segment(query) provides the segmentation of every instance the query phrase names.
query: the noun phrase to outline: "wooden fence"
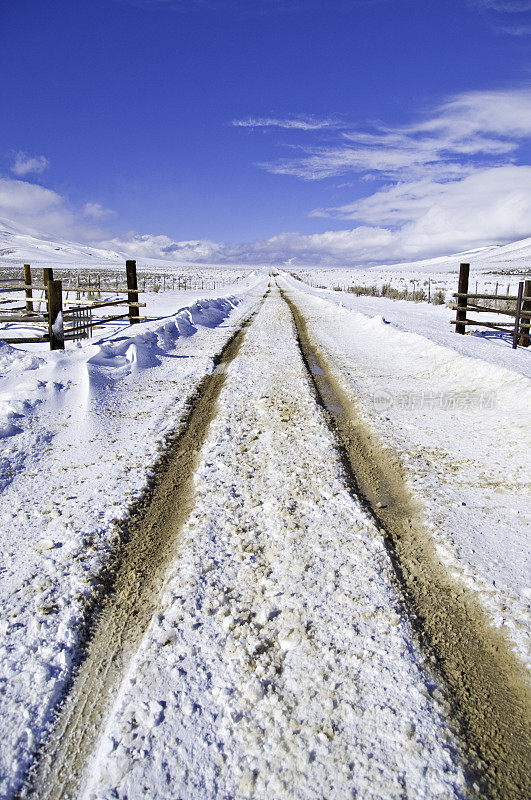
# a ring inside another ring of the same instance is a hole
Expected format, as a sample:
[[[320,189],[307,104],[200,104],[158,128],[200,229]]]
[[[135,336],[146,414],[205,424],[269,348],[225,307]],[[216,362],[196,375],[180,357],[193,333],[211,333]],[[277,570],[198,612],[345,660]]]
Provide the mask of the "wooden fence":
[[[465,334],[467,326],[479,326],[499,331],[512,336],[512,346],[515,350],[518,345],[528,347],[530,343],[531,299],[531,279],[519,282],[517,295],[507,295],[472,293],[468,293],[470,264],[461,262],[459,277],[458,292],[452,295],[458,300],[451,307],[457,310],[456,319],[451,322],[455,327],[457,333]],[[511,317],[511,321],[504,322],[499,320],[487,321],[470,319],[468,313],[486,313]]]
[[[0,288],[0,323],[16,325],[46,327],[48,332],[40,335],[10,338],[8,328],[0,329],[0,340],[14,344],[49,342],[51,350],[64,349],[66,340],[77,340],[90,337],[94,327],[107,324],[112,321],[128,318],[131,325],[141,321],[139,308],[146,306],[138,300],[140,292],[137,279],[136,264],[135,260],[127,260],[126,265],[125,286],[104,290],[99,286],[81,284],[78,274],[74,288],[63,289],[63,281],[54,280],[52,268],[43,269],[42,284],[33,283],[30,264],[24,265],[22,279],[5,279]],[[94,315],[98,309],[109,309],[115,307],[127,307],[125,313],[106,315]],[[75,294],[75,300],[68,299],[70,293]],[[35,297],[34,292],[40,293],[40,297]],[[93,299],[96,292],[99,298]]]

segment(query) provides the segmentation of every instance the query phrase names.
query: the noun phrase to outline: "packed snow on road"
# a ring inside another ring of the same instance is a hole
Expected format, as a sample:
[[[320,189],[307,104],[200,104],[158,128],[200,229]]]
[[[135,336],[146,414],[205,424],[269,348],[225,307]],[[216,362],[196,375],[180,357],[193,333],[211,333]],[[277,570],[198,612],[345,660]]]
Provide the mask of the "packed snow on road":
[[[222,291],[162,292],[147,295],[149,321],[131,327],[124,323],[63,351],[48,352],[43,345],[0,345],[0,510],[2,525],[0,676],[0,796],[60,797],[60,779],[50,771],[48,789],[30,771],[47,747],[98,621],[98,611],[112,593],[117,554],[129,528],[131,510],[149,499],[162,460],[190,419],[199,387],[218,373],[223,376],[199,450],[193,454],[192,497],[152,600],[155,611],[138,633],[135,649],[101,706],[101,718],[93,745],[80,765],[76,796],[88,800],[108,798],[461,798],[481,793],[484,767],[469,749],[453,695],[412,611],[384,529],[356,486],[336,432],[318,395],[287,300],[298,308],[316,356],[323,361],[344,402],[351,403],[384,452],[392,452],[422,518],[426,535],[453,586],[478,607],[514,665],[515,683],[529,662],[529,466],[530,352],[487,337],[454,334],[448,308],[318,288],[324,269],[312,277],[257,269]],[[240,331],[241,338],[226,363],[219,358]],[[99,692],[97,670],[90,687]]]

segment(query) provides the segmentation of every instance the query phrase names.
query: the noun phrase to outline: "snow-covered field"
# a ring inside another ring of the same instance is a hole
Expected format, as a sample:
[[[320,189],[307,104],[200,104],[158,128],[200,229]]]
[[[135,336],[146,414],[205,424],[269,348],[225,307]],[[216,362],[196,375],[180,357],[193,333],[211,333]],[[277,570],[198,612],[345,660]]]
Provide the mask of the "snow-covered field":
[[[356,286],[373,287],[380,291],[385,284],[398,292],[406,292],[411,296],[413,292],[423,292],[427,301],[429,297],[432,303],[440,292],[447,303],[452,301],[452,293],[457,291],[459,265],[462,261],[471,264],[469,291],[492,294],[516,294],[518,282],[531,277],[531,238],[507,245],[486,247],[453,255],[414,262],[354,269],[330,268],[325,269],[290,267],[288,272],[314,288],[325,288],[346,291]]]
[[[193,275],[198,273],[198,266],[192,262],[172,260],[171,252],[166,260],[143,255],[140,241],[139,246],[140,252],[133,255],[125,251],[111,250],[58,238],[53,239],[0,216],[0,270],[20,270],[23,263],[29,263],[35,268],[50,267],[66,270],[73,267],[77,270],[86,271],[99,269],[123,271],[126,258],[136,258],[138,266],[143,272],[176,273]],[[211,272],[219,276],[229,276],[249,271],[246,266],[221,264],[200,265],[201,274]]]
[[[200,380],[215,369],[215,358],[237,328],[254,312],[242,346],[230,366],[196,469],[194,505],[161,589],[160,603],[122,680],[86,772],[82,797],[101,799],[153,797],[317,798],[464,797],[468,792],[463,743],[454,727],[444,691],[403,611],[400,594],[379,529],[348,490],[332,435],[312,393],[287,307],[274,288],[261,306],[270,279],[267,270],[248,271],[247,276],[219,291],[147,293],[147,322],[130,328],[124,323],[96,338],[51,354],[40,345],[14,347],[0,343],[0,517],[2,521],[0,599],[4,612],[0,627],[0,796],[13,798],[53,721],[54,710],[72,680],[87,622],[105,590],[105,574],[130,507],[143,491],[169,436],[180,428]],[[277,279],[304,315],[310,336],[343,390],[384,445],[397,454],[449,576],[480,603],[492,625],[502,631],[520,662],[529,664],[529,504],[530,353],[493,336],[456,336],[448,322],[455,314],[446,307],[354,295],[307,285],[339,282],[337,275],[297,270],[304,283],[282,271]],[[515,269],[516,248],[481,253],[480,280],[491,280],[495,254]],[[409,265],[402,274],[421,282],[437,274],[429,265]],[[518,265],[525,263],[527,245],[519,244]],[[448,262],[436,267],[452,283]],[[358,272],[348,280],[363,283]]]

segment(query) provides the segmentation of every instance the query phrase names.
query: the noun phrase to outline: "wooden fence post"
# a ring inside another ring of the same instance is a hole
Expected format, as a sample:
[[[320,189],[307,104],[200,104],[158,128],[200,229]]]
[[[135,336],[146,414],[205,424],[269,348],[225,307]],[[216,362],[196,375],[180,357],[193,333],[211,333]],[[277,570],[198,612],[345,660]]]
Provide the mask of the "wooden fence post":
[[[521,327],[520,345],[524,347],[529,347],[530,343],[530,327],[531,321],[530,317],[523,317]],[[531,297],[531,280],[526,280],[524,284],[524,297]],[[531,300],[524,300],[522,304],[522,311],[531,314]]]
[[[138,291],[136,265],[136,260],[126,260],[126,271],[129,307],[129,316],[130,324],[134,324],[139,322],[139,307],[131,304],[138,304]]]
[[[44,268],[43,271],[43,282],[45,286],[47,286],[49,281],[53,281],[53,269],[51,268]]]
[[[456,315],[457,324],[456,325],[456,332],[460,334],[465,334],[466,330],[466,325],[464,323],[466,319],[467,307],[467,302],[468,298],[459,296],[457,299],[457,305],[458,307]],[[458,289],[458,294],[467,294],[468,290],[470,263],[461,263],[460,267]]]
[[[32,293],[31,284],[32,286],[31,268],[29,264],[24,264],[24,281],[26,288],[25,292],[26,302],[26,312],[33,312],[34,310],[32,299]]]
[[[47,286],[48,306],[48,326],[50,341],[50,350],[65,349],[64,330],[62,316],[63,307],[62,304],[62,281],[48,280]]]
[[[515,322],[513,332],[513,341],[512,348],[516,350],[518,343],[519,339],[520,323],[520,317],[522,306],[522,300],[524,285],[523,281],[518,284],[518,289],[516,305]]]

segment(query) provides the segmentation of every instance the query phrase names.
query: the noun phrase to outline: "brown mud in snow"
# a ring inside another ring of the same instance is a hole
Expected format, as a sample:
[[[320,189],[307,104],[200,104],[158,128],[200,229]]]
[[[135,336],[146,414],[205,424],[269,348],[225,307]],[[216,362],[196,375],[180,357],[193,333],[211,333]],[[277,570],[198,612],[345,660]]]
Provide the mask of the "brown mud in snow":
[[[198,454],[205,440],[209,426],[216,413],[216,402],[226,378],[226,368],[236,356],[242,344],[251,316],[233,335],[216,360],[217,369],[202,380],[191,402],[187,416],[162,458],[150,487],[135,507],[126,523],[129,536],[119,556],[112,588],[104,603],[87,646],[85,656],[70,692],[58,713],[55,725],[40,753],[35,767],[19,797],[43,800],[64,800],[75,797],[87,761],[94,749],[106,716],[123,676],[156,609],[167,569],[178,553],[180,532],[193,506],[194,496],[193,477],[198,461]]]
[[[422,646],[426,648],[450,695],[462,738],[473,761],[480,761],[479,795],[500,800],[527,800],[531,795],[529,768],[531,745],[529,731],[530,707],[527,679],[523,665],[514,656],[506,639],[489,621],[474,596],[453,580],[437,555],[432,538],[424,524],[422,509],[408,489],[401,465],[395,454],[381,443],[328,368],[325,356],[310,340],[305,320],[292,300],[281,291],[293,314],[303,356],[318,398],[337,436],[340,450],[356,496],[360,497],[380,527],[413,624]]]

